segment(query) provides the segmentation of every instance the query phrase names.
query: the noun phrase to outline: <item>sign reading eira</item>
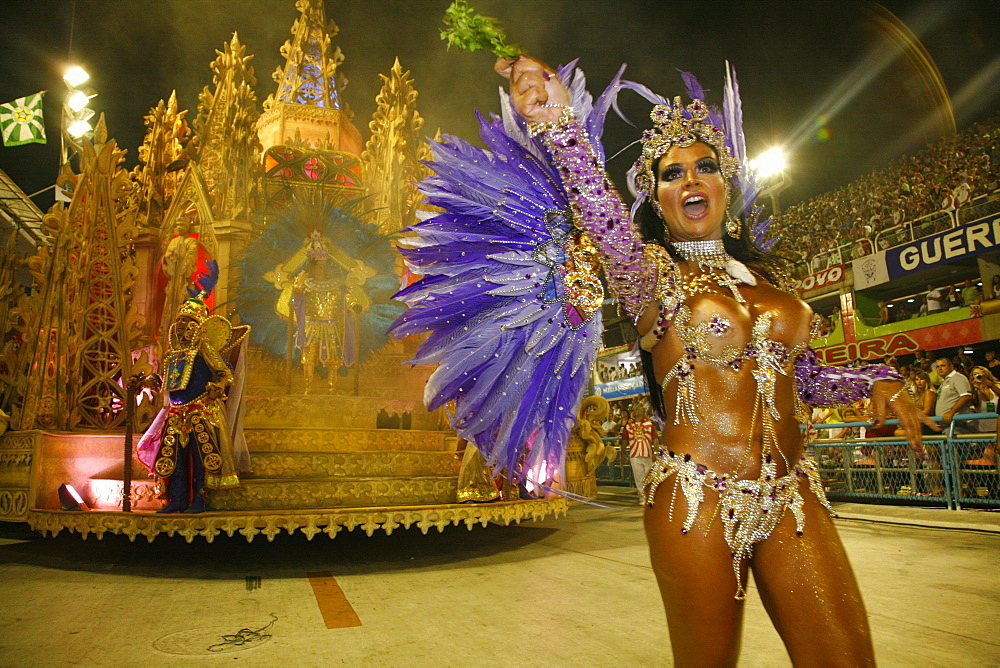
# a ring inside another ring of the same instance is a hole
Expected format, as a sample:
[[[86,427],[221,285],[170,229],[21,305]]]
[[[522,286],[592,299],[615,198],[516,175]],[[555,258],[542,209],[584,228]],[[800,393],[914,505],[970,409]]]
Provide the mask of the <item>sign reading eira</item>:
[[[983,341],[981,318],[969,318],[904,332],[816,349],[817,354],[828,364],[837,365],[849,363],[855,360],[873,360],[892,355],[903,355],[912,353],[918,350],[937,350],[976,343]]]
[[[827,364],[838,365],[850,362],[856,359],[867,360],[882,358],[891,355],[897,355],[911,353],[921,348],[908,334],[898,334],[889,339],[879,338],[837,345],[821,349],[821,354]]]

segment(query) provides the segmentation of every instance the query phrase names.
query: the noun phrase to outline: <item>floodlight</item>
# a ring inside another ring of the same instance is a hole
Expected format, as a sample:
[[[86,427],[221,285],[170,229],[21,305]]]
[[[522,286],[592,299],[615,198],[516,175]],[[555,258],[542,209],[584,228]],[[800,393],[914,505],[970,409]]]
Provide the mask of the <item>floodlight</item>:
[[[73,486],[67,483],[63,483],[57,490],[61,508],[64,510],[79,510],[88,511],[89,509],[81,496]]]
[[[67,133],[73,138],[79,138],[93,130],[92,126],[86,121],[80,120],[67,127]]]
[[[78,91],[71,95],[67,101],[67,105],[73,112],[78,112],[89,104],[89,98],[83,91]]]
[[[752,161],[752,165],[762,179],[778,173],[784,170],[786,166],[786,160],[781,147],[775,147],[761,154],[757,159]]]
[[[69,86],[76,87],[88,80],[90,78],[88,73],[79,66],[74,66],[64,74],[64,80]]]

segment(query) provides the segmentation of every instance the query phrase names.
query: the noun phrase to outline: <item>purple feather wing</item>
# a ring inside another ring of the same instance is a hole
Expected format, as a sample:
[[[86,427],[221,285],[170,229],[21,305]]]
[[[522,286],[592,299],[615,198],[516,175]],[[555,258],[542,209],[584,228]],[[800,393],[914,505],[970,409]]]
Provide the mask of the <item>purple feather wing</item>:
[[[485,151],[453,136],[431,144],[435,159],[429,164],[434,173],[419,185],[429,204],[444,210],[409,228],[418,236],[405,240],[402,252],[411,270],[424,277],[395,296],[410,307],[389,329],[396,338],[427,333],[411,364],[438,365],[425,387],[425,402],[430,410],[454,401],[452,424],[458,434],[476,445],[494,470],[508,469],[517,478],[543,482],[553,479],[562,468],[568,439],[601,342],[600,310],[582,311],[568,302],[564,285],[566,246],[573,233],[568,202],[553,166],[539,159],[539,145],[498,118],[479,120]],[[588,94],[583,115],[594,122]]]

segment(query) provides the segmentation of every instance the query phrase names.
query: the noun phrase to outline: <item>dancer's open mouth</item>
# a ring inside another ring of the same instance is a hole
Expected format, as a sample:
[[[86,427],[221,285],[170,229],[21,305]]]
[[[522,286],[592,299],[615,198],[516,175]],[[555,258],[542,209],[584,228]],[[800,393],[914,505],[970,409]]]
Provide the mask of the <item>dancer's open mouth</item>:
[[[703,195],[692,195],[685,199],[682,205],[686,216],[693,219],[701,218],[707,213],[708,207],[708,201]]]

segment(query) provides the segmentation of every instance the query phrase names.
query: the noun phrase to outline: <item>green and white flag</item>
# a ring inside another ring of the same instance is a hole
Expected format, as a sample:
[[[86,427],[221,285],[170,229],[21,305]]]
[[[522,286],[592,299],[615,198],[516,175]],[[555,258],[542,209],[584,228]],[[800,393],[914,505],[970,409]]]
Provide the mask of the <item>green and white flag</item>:
[[[43,97],[45,90],[38,93],[17,99],[5,104],[0,104],[0,129],[4,146],[16,146],[34,142],[46,144],[46,138],[43,115]]]

